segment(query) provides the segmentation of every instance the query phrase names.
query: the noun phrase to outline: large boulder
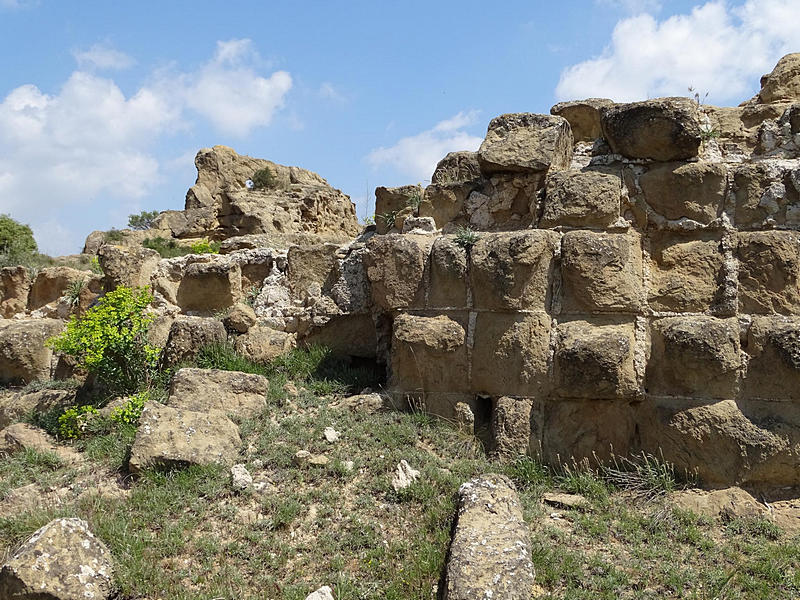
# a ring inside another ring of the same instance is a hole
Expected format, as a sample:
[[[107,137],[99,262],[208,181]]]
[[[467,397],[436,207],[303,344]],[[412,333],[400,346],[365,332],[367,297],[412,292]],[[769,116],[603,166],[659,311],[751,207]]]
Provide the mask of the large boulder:
[[[44,268],[38,273],[33,281],[28,298],[28,309],[34,310],[44,306],[60,298],[72,284],[82,281],[88,281],[92,276],[91,271],[84,271],[62,266]]]
[[[173,376],[170,389],[169,406],[173,408],[204,412],[214,409],[239,416],[255,416],[265,407],[267,394],[269,390],[269,381],[261,375],[240,372],[211,369],[182,368]]]
[[[182,361],[194,358],[202,347],[206,345],[224,343],[228,337],[223,323],[213,318],[208,318],[192,316],[180,316],[172,323],[166,345],[164,349],[164,360],[167,365],[176,365]]]
[[[141,414],[137,434],[132,447],[129,465],[131,472],[136,473],[146,468],[168,468],[214,464],[232,465],[237,457],[242,443],[238,427],[220,410],[197,411],[178,409],[162,405],[156,402],[147,402]]]
[[[373,300],[380,307],[388,311],[413,306],[421,306],[424,302],[424,275],[427,267],[431,247],[436,239],[432,236],[411,234],[403,235],[373,236],[367,243],[367,252],[364,257],[366,272],[372,287]]]
[[[178,304],[183,310],[206,314],[211,314],[235,305],[243,296],[241,267],[233,261],[225,260],[215,260],[211,262],[197,262],[189,264],[186,268],[177,290],[176,299]]]
[[[245,334],[240,335],[236,338],[235,345],[237,352],[255,362],[264,363],[288,352],[295,346],[296,335],[277,330],[264,326],[258,325],[250,328]]]
[[[149,285],[153,273],[161,258],[159,254],[154,250],[139,246],[127,247],[107,244],[100,247],[97,252],[100,265],[104,273],[104,287],[106,291],[112,291],[119,286],[140,287]]]
[[[38,530],[17,550],[0,571],[0,598],[11,600],[103,600],[110,597],[113,590],[113,571],[112,556],[105,544],[94,536],[85,521],[77,518],[61,518],[52,521]]]
[[[550,113],[565,118],[569,123],[573,133],[574,140],[588,142],[602,137],[601,116],[601,109],[611,106],[613,102],[607,99],[592,98],[584,100],[562,102],[555,105],[550,109]]]
[[[476,152],[462,151],[457,152],[450,152],[438,163],[431,177],[431,183],[448,185],[450,184],[467,182],[477,180],[481,178],[480,166]]]
[[[704,224],[710,223],[721,214],[727,191],[726,168],[722,163],[697,162],[699,163],[657,165],[649,170],[638,179],[647,204],[657,213],[668,219],[690,218]]]
[[[7,267],[0,269],[0,317],[5,318],[9,318],[18,313],[25,311],[28,303],[28,297],[31,285],[30,277],[27,269],[22,266],[17,266],[13,267]]]
[[[573,149],[573,138],[569,123],[563,117],[526,113],[517,113],[498,116],[490,122],[486,136],[478,152],[478,159],[482,174],[507,173],[535,173],[543,175],[550,170],[560,170],[568,168],[571,162]]]
[[[65,408],[75,403],[76,392],[72,390],[45,389],[40,391],[27,393],[20,392],[0,397],[0,428],[6,427],[32,413],[45,413],[58,408]]]
[[[761,89],[757,97],[759,102],[764,103],[784,102],[788,101],[793,102],[800,100],[800,53],[787,54],[781,58],[771,73],[763,76],[761,80]]]
[[[692,99],[676,97],[678,98],[662,98],[626,104],[616,104],[603,109],[602,114],[602,124],[603,134],[613,152],[629,158],[662,161],[684,160],[697,156],[701,141],[701,132],[698,105]]]
[[[505,476],[494,474],[485,474],[463,484],[459,489],[459,507],[446,569],[443,599],[448,600],[474,600],[478,599],[507,600],[529,600],[534,594],[534,571],[530,556],[529,531],[522,514],[522,507],[513,483]]]
[[[46,340],[58,334],[64,329],[65,322],[55,319],[37,319],[35,320],[14,321],[4,327],[0,328],[0,382],[18,384],[47,379],[51,377],[52,350],[45,345]]]

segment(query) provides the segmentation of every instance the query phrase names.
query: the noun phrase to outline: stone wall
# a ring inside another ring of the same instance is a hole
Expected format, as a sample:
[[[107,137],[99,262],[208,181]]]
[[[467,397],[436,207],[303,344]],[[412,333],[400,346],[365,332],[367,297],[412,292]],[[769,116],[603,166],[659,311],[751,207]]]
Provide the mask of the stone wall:
[[[368,241],[365,261],[376,308],[388,323],[390,386],[394,398],[454,420],[467,406],[490,427],[496,452],[540,455],[550,462],[587,458],[601,460],[642,451],[659,454],[682,469],[696,471],[705,484],[787,485],[800,483],[800,112],[800,94],[783,80],[787,93],[762,94],[734,110],[700,106],[691,99],[671,98],[628,104],[593,99],[554,106],[554,115],[504,115],[493,120],[479,152],[447,155],[415,208],[403,208],[399,195],[416,193],[411,187],[378,190],[378,220],[386,208],[404,217],[431,217],[440,233],[400,233],[401,223]],[[774,72],[785,72],[787,62],[800,65],[800,54],[784,58]],[[479,231],[476,242],[459,226]]]

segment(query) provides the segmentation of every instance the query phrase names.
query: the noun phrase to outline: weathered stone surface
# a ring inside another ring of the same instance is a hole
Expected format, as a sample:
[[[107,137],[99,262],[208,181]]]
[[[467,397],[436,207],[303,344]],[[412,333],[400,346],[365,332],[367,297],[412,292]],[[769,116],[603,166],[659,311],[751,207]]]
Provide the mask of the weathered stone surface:
[[[44,306],[60,298],[71,284],[75,282],[88,280],[93,274],[88,271],[83,271],[63,266],[44,268],[37,274],[31,286],[28,298],[28,310],[34,310]]]
[[[772,72],[762,77],[761,82],[761,89],[758,95],[758,100],[762,103],[771,103],[785,101],[800,101],[800,52],[786,55],[780,59]]]
[[[749,356],[747,371],[742,383],[742,392],[745,397],[752,398],[800,400],[800,318],[774,317],[756,317],[749,328],[746,350]]]
[[[470,280],[475,308],[501,310],[545,310],[549,303],[553,261],[558,242],[558,236],[555,232],[542,230],[510,233],[483,233],[471,250]]]
[[[558,465],[571,464],[573,459],[577,461],[589,460],[591,464],[596,464],[596,460],[607,461],[612,455],[625,456],[636,450],[634,442],[637,415],[635,406],[625,402],[596,400],[573,400],[557,399],[544,402],[533,417],[535,438],[540,440],[541,456],[548,463]]]
[[[334,355],[368,358],[375,358],[378,344],[375,324],[373,318],[370,314],[345,314],[343,315],[333,316],[318,325],[313,324],[303,333],[298,345],[306,346],[313,345],[321,345],[329,348]]]
[[[449,153],[438,163],[431,177],[431,184],[448,184],[468,182],[477,180],[481,178],[480,164],[479,164],[477,152],[461,151]]]
[[[527,600],[533,596],[534,570],[530,559],[529,532],[522,515],[522,507],[512,482],[504,476],[495,474],[486,474],[464,483],[459,490],[459,507],[445,575],[445,588],[443,596],[444,600],[472,600],[490,598],[494,600]]]
[[[464,211],[468,196],[479,186],[479,179],[465,182],[443,183],[433,183],[425,188],[423,198],[418,209],[419,217],[429,217],[434,219],[437,228],[441,229],[460,221],[461,226],[467,222],[467,216]]]
[[[531,412],[534,404],[530,398],[502,396],[493,401],[491,423],[491,429],[494,455],[505,458],[530,455],[539,449],[531,447],[532,426],[531,419]]]
[[[105,544],[94,536],[85,521],[77,518],[62,518],[52,521],[35,532],[14,554],[0,571],[0,597],[10,600],[84,600],[88,599],[103,600],[110,597],[113,590],[113,571],[112,556]]]
[[[402,231],[403,219],[400,214],[408,214],[405,209],[412,208],[420,203],[424,193],[421,186],[413,185],[407,185],[393,188],[381,187],[376,188],[375,221],[377,233],[384,234],[393,231]]]
[[[654,320],[651,327],[651,354],[647,369],[645,387],[648,393],[659,395],[692,396],[711,398],[731,398],[736,392],[738,370],[740,366],[740,347],[738,323],[736,319],[721,319],[703,316],[679,316]]]
[[[166,468],[181,467],[197,464],[203,465],[217,463],[230,466],[235,462],[241,443],[238,427],[222,412],[214,409],[201,412],[177,409],[154,402],[147,402],[141,415],[139,427],[131,451],[129,466],[133,474],[147,468]]]
[[[305,300],[310,297],[316,297],[329,290],[338,275],[337,253],[339,246],[335,244],[321,244],[312,246],[294,246],[290,248],[287,257],[287,281],[293,297],[301,300]]]
[[[175,365],[184,360],[188,360],[195,357],[202,346],[217,343],[223,343],[226,339],[226,332],[222,323],[216,319],[190,316],[180,316],[172,323],[164,352],[164,360],[167,365]]]
[[[294,347],[295,339],[294,335],[264,326],[259,325],[249,328],[248,332],[237,337],[235,344],[236,351],[256,362],[266,362],[289,351]]]
[[[420,471],[411,467],[407,461],[403,459],[399,462],[397,466],[391,482],[393,489],[398,492],[411,486],[421,475]]]
[[[424,287],[423,282],[431,247],[436,238],[431,236],[408,234],[400,235],[374,236],[368,242],[364,262],[372,290],[373,302],[385,310],[392,310],[422,305],[424,301]]]
[[[490,174],[506,172],[537,172],[544,173],[551,169],[556,170],[567,169],[571,163],[573,140],[569,124],[563,117],[526,113],[504,114],[496,117],[490,122],[486,136],[478,152],[478,159],[482,174]]]
[[[465,203],[466,219],[471,228],[478,231],[525,229],[535,221],[537,205],[537,192],[544,186],[545,172],[536,173],[520,174],[500,173],[494,174],[478,188],[470,193]],[[451,232],[451,227],[445,227],[446,231]]]
[[[657,213],[668,219],[676,220],[683,218],[692,219],[707,225],[721,214],[726,194],[726,166],[720,163],[699,162],[686,164],[676,163],[654,166],[639,178],[639,183],[644,193],[645,202]]]
[[[9,318],[18,313],[25,311],[28,303],[28,296],[31,286],[31,282],[30,277],[26,268],[22,266],[8,267],[0,269],[0,317],[5,318]]]
[[[441,236],[436,239],[432,248],[430,263],[430,283],[427,302],[428,306],[434,308],[465,308],[468,304],[468,290],[469,286],[468,273],[468,256],[466,250],[456,242],[455,236]]]
[[[636,233],[618,234],[596,233],[588,231],[570,231],[564,235],[562,242],[563,312],[637,312],[641,305],[643,293],[642,286],[642,257],[639,237]]]
[[[555,105],[550,109],[550,113],[565,118],[569,123],[573,133],[574,141],[592,141],[602,136],[601,115],[601,109],[615,104],[609,99],[591,98],[585,100],[561,102]]]
[[[544,208],[539,227],[571,226],[576,227],[607,227],[615,223],[619,216],[622,183],[620,177],[596,171],[562,171],[548,174],[546,181],[546,194]]]
[[[305,600],[334,600],[334,597],[332,593],[332,589],[328,586],[323,586],[307,596]]]
[[[798,276],[800,269],[800,233],[787,231],[766,231],[764,232],[739,232],[738,237],[737,254],[739,261],[739,310],[746,313],[767,314],[771,313],[788,314],[800,314],[800,282]]]
[[[240,333],[245,333],[256,324],[257,320],[256,314],[251,306],[241,303],[237,303],[223,320],[224,325],[230,330]]]
[[[566,398],[610,399],[635,397],[639,390],[634,365],[634,328],[632,324],[612,324],[602,325],[581,321],[573,321],[559,324],[557,328],[557,341],[554,359],[554,386],[556,395]]]
[[[432,392],[469,392],[469,382],[465,374],[468,370],[464,325],[447,316],[425,317],[401,314],[394,321],[391,354],[392,383],[407,391]]]
[[[715,234],[695,234],[688,236],[653,233],[650,238],[650,267],[649,304],[651,308],[661,311],[692,312],[702,312],[712,309],[722,300],[723,292],[722,287],[724,276],[723,268],[724,260],[720,237]]]
[[[159,254],[154,250],[142,247],[125,247],[106,244],[98,249],[98,259],[104,274],[104,287],[106,291],[112,291],[119,286],[138,287],[150,285],[151,277],[161,258]]]
[[[230,307],[238,302],[242,297],[243,293],[242,288],[241,269],[238,264],[226,261],[216,261],[207,263],[199,262],[191,263],[186,268],[177,290],[176,300],[179,306],[186,311],[193,311],[208,314]]]
[[[734,486],[728,488],[713,490],[704,490],[694,489],[677,491],[669,495],[669,503],[683,510],[689,510],[697,515],[715,519],[720,519],[726,523],[738,518],[769,518],[770,509],[755,499],[752,495],[738,487]]]
[[[739,165],[734,173],[733,181],[735,205],[735,222],[739,229],[756,229],[786,224],[793,225],[800,225],[800,217],[795,206],[799,196],[792,182],[792,171],[786,169],[774,162],[761,162]]]
[[[171,408],[205,412],[215,409],[225,413],[245,417],[257,415],[266,406],[266,397],[269,387],[269,381],[261,375],[211,369],[183,368],[176,373],[171,381],[169,404]]]
[[[640,429],[643,447],[660,448],[665,460],[674,464],[679,472],[696,473],[703,485],[710,486],[768,483],[778,480],[787,483],[800,480],[800,471],[797,467],[795,450],[793,473],[782,473],[782,462],[787,462],[785,456],[790,450],[790,441],[769,427],[759,425],[747,417],[734,400],[723,400],[713,404],[696,406],[666,402],[655,405],[651,423],[641,418]]]
[[[59,458],[67,462],[79,462],[81,458],[76,451],[68,447],[58,446],[53,438],[44,431],[32,425],[25,423],[16,423],[0,430],[0,456],[9,456],[25,450],[33,450],[43,453],[55,454]]]
[[[697,156],[701,141],[701,131],[697,103],[687,98],[662,98],[626,104],[616,104],[602,110],[602,124],[603,134],[613,152],[629,158],[668,161],[682,160]]]
[[[46,340],[62,331],[65,325],[63,321],[55,319],[38,319],[32,320],[15,321],[0,329],[0,382],[17,384],[40,380],[49,379],[51,375],[51,361],[53,353],[45,344]]]
[[[404,219],[402,230],[402,233],[433,233],[437,230],[435,219],[427,216],[417,217],[410,216]]]
[[[518,313],[480,313],[476,320],[472,358],[472,391],[490,395],[533,396],[543,392],[548,386],[548,363],[551,322],[550,316],[545,313],[522,314]]]
[[[37,392],[25,393],[18,393],[0,397],[0,428],[5,427],[32,413],[44,413],[57,408],[64,408],[74,404],[75,390],[42,390]]]

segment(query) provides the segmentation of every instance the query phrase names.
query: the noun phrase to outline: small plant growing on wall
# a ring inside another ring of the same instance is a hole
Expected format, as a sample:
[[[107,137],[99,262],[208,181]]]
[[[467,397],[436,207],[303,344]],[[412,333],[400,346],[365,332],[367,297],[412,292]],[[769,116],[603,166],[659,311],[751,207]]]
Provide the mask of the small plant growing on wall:
[[[475,245],[480,238],[479,233],[466,226],[461,226],[456,230],[455,237],[455,243],[468,251]]]

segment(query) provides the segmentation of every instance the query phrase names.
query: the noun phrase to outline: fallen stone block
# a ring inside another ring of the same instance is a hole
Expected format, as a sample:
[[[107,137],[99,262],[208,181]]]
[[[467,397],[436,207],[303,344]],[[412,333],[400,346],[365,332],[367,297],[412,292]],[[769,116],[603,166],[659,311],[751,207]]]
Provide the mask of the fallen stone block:
[[[253,416],[262,411],[266,404],[266,398],[269,388],[269,381],[261,375],[240,372],[211,369],[182,368],[174,376],[170,386],[169,406],[173,408],[202,412],[214,409],[230,414],[243,417]]]

